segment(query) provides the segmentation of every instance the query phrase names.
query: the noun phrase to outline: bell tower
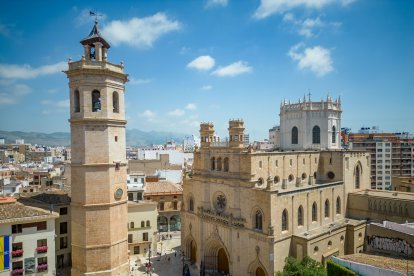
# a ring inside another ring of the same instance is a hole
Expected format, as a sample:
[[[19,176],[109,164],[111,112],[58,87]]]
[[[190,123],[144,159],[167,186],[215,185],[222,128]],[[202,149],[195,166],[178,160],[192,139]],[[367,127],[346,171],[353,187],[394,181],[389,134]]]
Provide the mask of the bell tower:
[[[72,268],[71,275],[129,275],[127,232],[126,144],[125,132],[124,85],[127,80],[123,64],[112,64],[107,61],[107,53],[110,46],[100,34],[97,20],[88,37],[79,42],[84,46],[84,56],[78,61],[69,61],[69,67],[66,73],[69,80],[71,138],[72,159],[71,164],[72,185],[71,194]]]

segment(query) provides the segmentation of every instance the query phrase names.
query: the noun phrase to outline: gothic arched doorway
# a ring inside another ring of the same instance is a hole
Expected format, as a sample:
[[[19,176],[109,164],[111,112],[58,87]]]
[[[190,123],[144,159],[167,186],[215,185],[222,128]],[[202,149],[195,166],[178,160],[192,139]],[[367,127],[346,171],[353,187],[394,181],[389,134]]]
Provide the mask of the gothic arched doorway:
[[[227,255],[224,249],[222,248],[220,248],[217,254],[217,264],[218,272],[224,273],[224,275],[228,274],[229,272],[229,263]]]
[[[196,245],[194,240],[193,239],[190,243],[190,263],[193,264],[196,262]]]
[[[261,267],[259,267],[256,269],[255,276],[266,276],[265,272],[264,271]]]
[[[158,231],[161,232],[168,232],[169,229],[168,224],[168,218],[164,216],[158,216],[157,220],[158,226]]]

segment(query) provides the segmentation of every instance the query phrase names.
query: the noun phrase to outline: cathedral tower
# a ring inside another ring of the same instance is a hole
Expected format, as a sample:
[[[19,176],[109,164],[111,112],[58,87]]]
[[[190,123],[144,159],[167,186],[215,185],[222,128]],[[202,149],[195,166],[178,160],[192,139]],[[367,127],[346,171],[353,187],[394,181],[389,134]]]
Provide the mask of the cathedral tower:
[[[69,69],[65,72],[69,80],[70,100],[70,116],[72,161],[71,165],[72,183],[71,195],[72,257],[72,275],[129,275],[127,236],[126,157],[124,97],[124,85],[127,80],[123,65],[110,64],[107,60],[107,52],[110,46],[100,34],[97,21],[88,37],[81,41],[84,48],[84,56],[78,61],[69,61]]]

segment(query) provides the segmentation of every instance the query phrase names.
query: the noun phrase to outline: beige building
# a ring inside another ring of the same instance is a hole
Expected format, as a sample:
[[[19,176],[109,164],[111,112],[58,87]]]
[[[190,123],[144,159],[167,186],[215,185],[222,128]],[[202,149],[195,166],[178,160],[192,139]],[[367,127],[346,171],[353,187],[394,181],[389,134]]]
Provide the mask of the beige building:
[[[8,242],[9,254],[8,263],[2,265],[5,269],[0,272],[0,276],[19,275],[56,275],[55,254],[55,221],[59,216],[57,213],[44,210],[44,209],[24,205],[13,198],[0,197],[0,239],[2,242]],[[7,252],[2,252],[2,258],[4,258],[3,254]]]
[[[214,141],[214,127],[212,123],[203,123],[200,127],[201,147],[195,150],[192,176],[184,181],[183,190],[184,207],[182,211],[182,246],[185,252],[186,259],[209,272],[222,272],[234,275],[271,275],[283,269],[285,257],[292,256],[300,259],[307,255],[322,263],[332,255],[340,255],[360,252],[363,248],[366,224],[364,220],[354,220],[346,216],[348,194],[365,189],[370,185],[370,155],[360,151],[322,150],[305,150],[298,148],[294,151],[282,151],[274,152],[254,151],[251,147],[245,148],[243,144],[244,126],[242,120],[230,120],[229,125],[229,142]],[[329,127],[314,127],[311,118],[306,127],[314,132],[310,143],[317,144],[324,140],[326,144],[338,143],[337,132],[331,132]],[[285,144],[290,140],[300,144],[302,140],[289,138],[285,129]],[[317,118],[315,122],[322,123],[330,118],[324,115]],[[296,128],[291,134],[298,136],[301,130]],[[310,118],[318,113],[310,113]],[[287,118],[296,116],[285,114]],[[325,133],[319,129],[328,129]],[[306,142],[303,146],[310,147]]]
[[[414,192],[414,177],[407,177],[397,176],[393,176],[392,179],[392,190],[395,191],[410,192]]]
[[[175,164],[170,164],[169,155],[170,154],[160,154],[158,159],[154,159],[132,160],[128,160],[128,170],[130,173],[137,172],[143,172],[146,176],[151,176],[155,174],[157,170],[181,170],[183,166]]]
[[[128,201],[128,243],[129,255],[135,255],[139,256],[144,257],[148,256],[150,249],[152,254],[156,253],[157,237],[157,218],[158,214],[157,209],[157,202],[143,201],[136,202],[132,201]]]
[[[127,207],[125,127],[126,123],[124,105],[124,85],[127,80],[123,64],[118,65],[109,63],[107,59],[108,50],[110,46],[100,34],[98,28],[98,23],[96,22],[88,37],[81,41],[84,49],[84,56],[78,61],[69,61],[66,73],[69,80],[71,140],[71,192],[72,276],[83,275],[129,275],[127,228],[128,214]]]

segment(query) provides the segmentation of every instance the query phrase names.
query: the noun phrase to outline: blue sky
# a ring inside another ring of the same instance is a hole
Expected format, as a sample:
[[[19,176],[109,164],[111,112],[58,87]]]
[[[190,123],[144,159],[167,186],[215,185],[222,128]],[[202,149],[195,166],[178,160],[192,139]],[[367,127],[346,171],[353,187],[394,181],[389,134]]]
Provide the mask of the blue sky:
[[[313,100],[325,99],[328,93],[335,98],[340,96],[343,103],[342,125],[356,131],[362,126],[378,125],[383,131],[408,131],[414,134],[414,90],[414,1],[310,0],[213,0],[188,1],[6,1],[2,2],[0,12],[0,129],[44,132],[69,131],[68,89],[66,76],[61,71],[65,69],[69,57],[77,61],[84,52],[79,41],[87,36],[94,23],[88,10],[97,10],[101,13],[100,30],[111,45],[108,56],[110,63],[124,62],[130,81],[126,86],[126,111],[129,128],[170,131],[197,134],[200,122],[213,121],[218,134],[223,137],[227,135],[228,120],[232,118],[244,118],[247,133],[255,140],[267,138],[269,128],[279,123],[279,107],[282,99],[297,100],[310,90]]]

